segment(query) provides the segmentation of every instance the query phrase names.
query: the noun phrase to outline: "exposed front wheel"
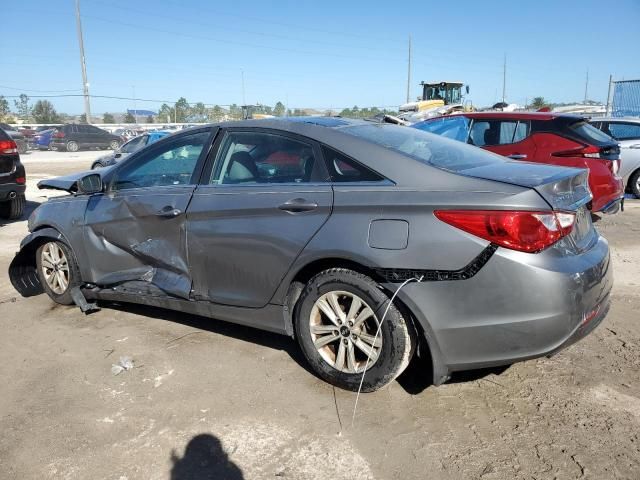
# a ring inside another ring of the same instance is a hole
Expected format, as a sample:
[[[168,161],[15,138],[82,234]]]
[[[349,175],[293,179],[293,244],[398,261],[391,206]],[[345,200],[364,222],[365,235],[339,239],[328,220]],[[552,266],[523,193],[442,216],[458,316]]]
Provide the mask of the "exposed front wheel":
[[[105,165],[100,162],[95,162],[92,166],[91,168],[92,170],[97,169],[104,168]]]
[[[118,147],[119,149],[120,144],[121,143],[116,140],[114,140],[110,142],[109,147],[112,150],[116,150]]]
[[[57,303],[65,305],[70,305],[74,303],[70,293],[71,289],[81,284],[80,281],[79,270],[71,251],[67,245],[59,241],[50,241],[39,247],[36,253],[36,258],[37,270],[40,282],[48,296]]]
[[[79,146],[77,142],[73,141],[69,141],[66,145],[66,150],[69,152],[76,152],[79,150]]]
[[[632,174],[629,181],[629,186],[631,191],[634,195],[636,198],[640,198],[640,169],[639,169]]]
[[[22,215],[24,211],[26,200],[24,194],[18,194],[13,198],[6,201],[0,203],[0,217],[10,220],[14,220],[19,219]]]
[[[366,368],[362,391],[367,392],[375,391],[393,381],[408,365],[413,351],[411,329],[395,305],[390,306],[385,319],[381,326],[382,317],[390,300],[371,278],[348,269],[331,269],[320,273],[311,279],[302,294],[296,310],[295,321],[296,336],[306,358],[319,376],[330,383],[348,390],[355,391],[359,388],[363,373]]]

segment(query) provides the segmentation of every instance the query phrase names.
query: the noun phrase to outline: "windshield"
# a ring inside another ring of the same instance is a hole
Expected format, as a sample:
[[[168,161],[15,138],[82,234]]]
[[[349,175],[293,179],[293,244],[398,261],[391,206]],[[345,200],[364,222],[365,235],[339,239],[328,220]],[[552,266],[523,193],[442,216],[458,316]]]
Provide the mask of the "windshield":
[[[469,119],[463,116],[447,116],[428,120],[416,124],[411,127],[424,131],[462,142],[466,142],[468,137],[470,121]]]
[[[445,104],[452,104],[461,103],[461,85],[425,85],[425,93],[424,91],[425,100],[441,100],[445,101]]]
[[[567,127],[581,138],[586,140],[590,143],[597,145],[616,143],[610,136],[586,122],[587,121],[580,121],[570,125]]]
[[[386,124],[388,125],[366,125],[349,127],[341,129],[342,132],[359,137],[393,151],[401,153],[429,165],[455,172],[477,167],[503,163],[504,159],[498,156],[457,141],[453,141],[418,129]]]

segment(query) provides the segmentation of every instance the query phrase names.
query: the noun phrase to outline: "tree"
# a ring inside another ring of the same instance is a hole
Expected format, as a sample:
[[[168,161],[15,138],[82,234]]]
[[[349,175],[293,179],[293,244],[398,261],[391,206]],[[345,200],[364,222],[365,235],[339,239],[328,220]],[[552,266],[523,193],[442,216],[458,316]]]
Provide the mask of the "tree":
[[[167,104],[165,102],[160,108],[158,114],[158,116],[162,121],[166,121],[167,123],[171,123],[173,122],[174,114],[174,109]]]
[[[29,115],[31,110],[29,106],[29,97],[24,93],[19,96],[19,100],[14,100],[15,107],[16,107],[19,118],[23,120],[28,120]]]
[[[152,115],[148,115],[147,118],[147,123],[154,123],[154,119]]]
[[[184,97],[180,97],[174,106],[175,112],[175,123],[182,123],[186,121],[186,117],[189,115],[190,111],[189,103],[187,101]]]
[[[285,108],[284,104],[279,101],[275,104],[275,105],[273,109],[273,114],[276,116],[280,116],[278,117],[284,116],[285,112]]]
[[[111,124],[116,123],[113,115],[109,113],[104,113],[103,118],[103,123],[107,124]]]
[[[124,116],[123,123],[127,123],[131,124],[136,122],[135,116],[130,113],[131,112],[126,112],[128,113]]]
[[[4,96],[0,96],[0,121],[4,122],[8,120],[10,116],[11,111],[10,113],[9,103],[5,98]]]
[[[530,106],[532,108],[537,110],[546,106],[547,104],[546,100],[542,97],[534,97]]]
[[[35,122],[43,124],[50,123],[58,123],[60,120],[58,115],[53,105],[50,101],[46,100],[38,100],[32,110],[32,115]]]
[[[218,105],[216,105],[211,109],[209,111],[207,117],[209,121],[221,121],[224,116],[224,112],[222,108]]]
[[[242,113],[241,108],[236,105],[238,104],[231,104],[229,108],[229,113],[231,118],[234,119],[242,119]]]

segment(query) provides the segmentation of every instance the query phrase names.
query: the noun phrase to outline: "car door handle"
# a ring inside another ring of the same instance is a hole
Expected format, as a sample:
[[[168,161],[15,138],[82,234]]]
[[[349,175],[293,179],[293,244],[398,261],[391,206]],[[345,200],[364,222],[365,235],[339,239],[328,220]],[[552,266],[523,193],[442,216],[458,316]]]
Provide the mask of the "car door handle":
[[[524,154],[510,154],[512,155],[508,155],[508,158],[519,160],[526,159],[528,155]]]
[[[179,209],[175,208],[171,206],[166,206],[157,212],[156,211],[156,216],[162,217],[165,218],[173,218],[178,216],[183,212]]]
[[[293,213],[297,213],[302,212],[314,210],[318,207],[317,203],[300,198],[295,198],[284,203],[278,206],[279,209]]]

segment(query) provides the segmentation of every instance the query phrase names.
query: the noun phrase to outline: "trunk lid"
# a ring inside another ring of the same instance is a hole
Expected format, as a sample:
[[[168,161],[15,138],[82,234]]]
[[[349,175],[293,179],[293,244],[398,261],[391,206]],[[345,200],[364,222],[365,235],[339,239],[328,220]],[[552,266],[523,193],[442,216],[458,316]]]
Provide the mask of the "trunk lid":
[[[501,182],[534,189],[545,199],[554,210],[575,211],[593,199],[588,186],[588,170],[560,167],[544,164],[505,161],[464,169],[458,173],[468,176]]]

